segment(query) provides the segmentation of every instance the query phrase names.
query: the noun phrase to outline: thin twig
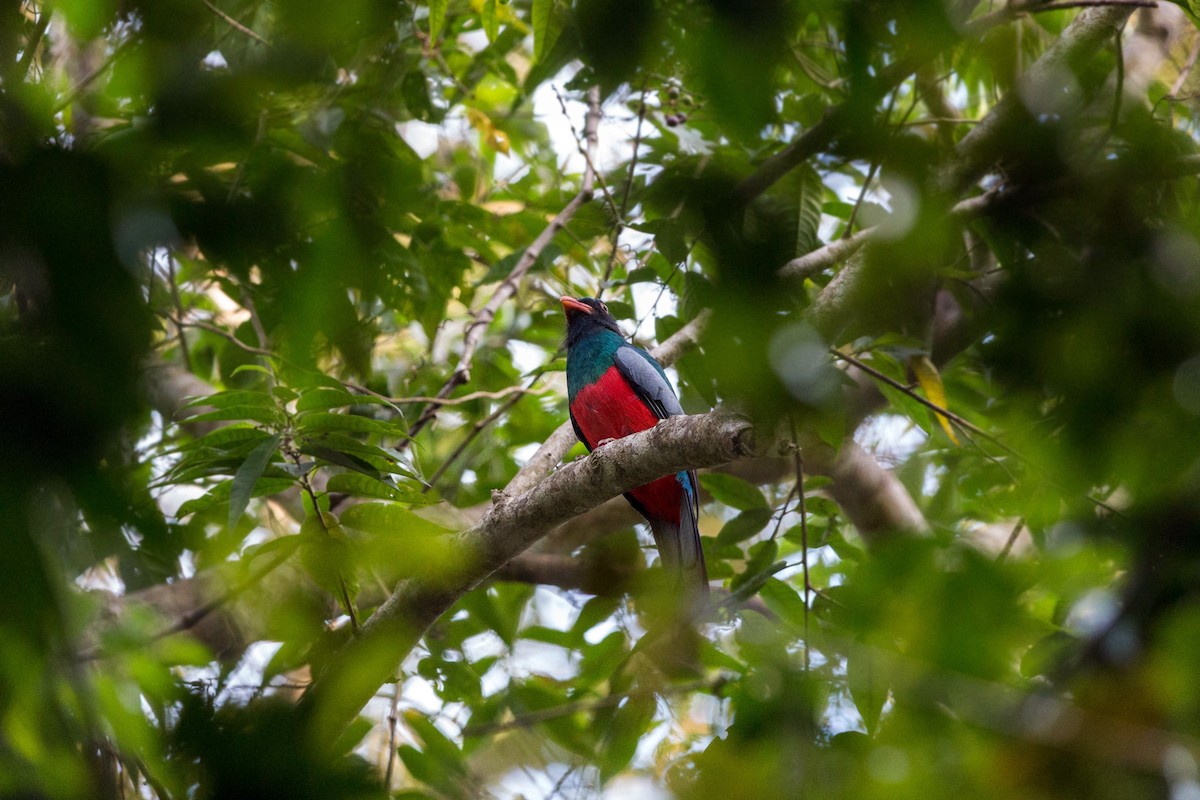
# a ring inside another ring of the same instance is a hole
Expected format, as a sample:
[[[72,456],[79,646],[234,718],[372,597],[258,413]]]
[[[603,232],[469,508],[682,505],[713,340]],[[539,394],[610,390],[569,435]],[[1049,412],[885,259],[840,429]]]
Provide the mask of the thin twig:
[[[996,558],[997,563],[1002,563],[1007,557],[1011,551],[1018,537],[1025,525],[1025,520],[1023,516],[1018,520],[1001,551]]]
[[[291,547],[284,547],[278,557],[252,573],[233,587],[216,598],[185,614],[172,624],[148,637],[144,644],[148,645],[178,633],[186,631],[194,627],[215,611],[232,601],[250,588],[259,584],[261,580],[280,566],[292,555],[298,542],[293,542]],[[97,646],[79,655],[79,660],[84,661],[96,660],[107,655]]]
[[[253,30],[241,23],[218,8],[209,0],[203,0],[204,4],[215,14],[233,28],[257,41],[262,44],[270,47],[271,43]]]
[[[570,118],[565,99],[556,86],[552,87],[559,102],[561,110],[576,143],[577,149],[581,156],[585,159],[586,167],[593,175],[608,203],[611,210],[617,213],[617,205],[600,171],[595,164],[596,156],[596,148],[591,146],[591,140],[586,132],[586,128],[590,120],[585,114],[585,134],[581,137]],[[600,115],[599,97],[597,93],[595,112],[598,122]],[[592,114],[591,99],[591,93],[589,92],[589,109],[588,114]]]
[[[25,47],[20,59],[17,63],[15,72],[16,82],[23,81],[28,74],[36,53],[46,32],[52,15],[49,10],[42,8],[34,29],[26,42]]]
[[[388,728],[388,742],[386,754],[387,761],[385,773],[384,787],[386,791],[391,791],[394,767],[397,754],[396,743],[398,716],[398,709],[401,696],[401,682],[398,676],[394,682],[395,687],[387,720]]]
[[[484,429],[493,423],[512,408],[525,394],[531,392],[531,386],[543,377],[545,369],[541,369],[532,379],[529,386],[524,391],[512,394],[506,401],[498,406],[491,414],[475,423],[471,431],[449,456],[445,459],[422,489],[422,493],[426,493],[435,486],[445,472],[465,451]]]
[[[626,180],[617,217],[610,232],[611,248],[604,275],[597,290],[596,298],[601,299],[611,277],[616,261],[618,250],[618,240],[626,216],[637,164],[646,110],[645,93],[645,81],[643,83],[641,100],[639,104],[638,118]]]
[[[880,165],[880,158],[874,158],[870,163],[868,172],[855,203],[851,211],[841,238],[846,239],[851,237],[857,216],[876,173]],[[885,121],[889,118],[895,106],[898,95],[898,90],[892,92],[887,106],[882,115]]]
[[[961,432],[970,439],[966,432],[973,433],[989,441],[1023,463],[1031,464],[1029,459],[994,435],[987,432],[956,414],[928,400],[915,392],[912,387],[907,386],[876,370],[858,359],[831,348],[829,352],[837,359],[852,365],[878,380],[901,392],[910,398],[927,407],[959,427]],[[1120,510],[1103,501],[1084,493],[1083,497],[1094,505],[1118,516],[1123,516]],[[971,439],[971,441],[991,460],[1001,463]],[[1052,475],[1048,478],[1056,487],[1063,488],[1061,483]]]
[[[184,312],[179,292],[176,278],[175,261],[173,255],[167,253],[168,284],[177,319],[182,319]],[[184,331],[184,327],[176,322],[175,327],[185,369],[189,372],[193,372],[188,343]]]
[[[904,384],[877,370],[856,358],[832,348],[828,351],[837,359],[845,362],[861,370],[876,379],[901,392],[942,416],[949,421],[1005,448],[1010,449],[991,434],[958,415],[916,393],[913,388]]]
[[[1115,85],[1114,98],[1109,127],[1109,135],[1115,131],[1119,122],[1124,90],[1125,67],[1122,40],[1124,25],[1114,33],[1114,46],[1116,53],[1115,78]]]
[[[809,570],[809,536],[805,493],[803,487],[803,462],[793,417],[793,434],[795,470],[799,501],[799,509],[801,520],[802,565],[804,588],[804,653],[803,662],[805,673],[810,669],[810,624],[809,617],[811,594],[811,586]]]
[[[216,325],[203,321],[184,321],[167,314],[161,314],[179,326],[196,328],[208,331],[224,338],[234,345],[248,353],[268,357],[277,357],[273,351],[252,346],[242,341],[234,334]]]
[[[1168,95],[1169,98],[1173,98],[1178,95],[1187,81],[1200,55],[1200,35],[1198,35],[1193,43],[1185,63],[1173,84]]]
[[[116,47],[108,58],[94,70],[86,76],[74,87],[52,108],[51,113],[55,115],[67,108],[85,91],[87,87],[112,66],[115,61],[134,40],[133,35]]]
[[[1103,6],[1118,7],[1157,8],[1157,3],[1152,0],[1065,0],[1061,2],[1026,2],[1012,3],[998,10],[968,21],[964,26],[964,33],[976,36],[996,26],[1013,20],[1024,14],[1041,13],[1051,11]]]
[[[779,277],[800,279],[810,277],[824,269],[848,258],[879,234],[879,225],[861,230],[848,238],[835,240],[811,252],[790,261],[779,269]],[[968,220],[982,215],[1009,196],[999,189],[992,189],[979,195],[958,202],[950,211],[948,216],[960,220]]]
[[[534,390],[524,386],[515,385],[496,391],[478,391],[453,398],[442,398],[431,396],[420,396],[385,398],[392,404],[399,405],[425,403],[436,403],[443,406],[451,406],[464,404],[483,399],[503,399],[513,394],[522,395],[530,394],[540,396],[550,390]],[[356,385],[348,384],[358,389]]]
[[[502,281],[486,304],[476,312],[464,332],[462,353],[452,373],[435,397],[436,402],[431,402],[409,429],[408,438],[396,447],[400,450],[405,449],[415,436],[435,418],[444,401],[456,389],[469,380],[472,361],[481,340],[501,305],[515,293],[520,282],[558,232],[593,195],[596,175],[592,167],[593,159],[588,159],[580,190],[553,219],[525,251],[510,274]],[[594,155],[597,148],[597,132],[601,113],[599,91],[596,86],[588,92],[589,105],[585,129],[588,150]]]

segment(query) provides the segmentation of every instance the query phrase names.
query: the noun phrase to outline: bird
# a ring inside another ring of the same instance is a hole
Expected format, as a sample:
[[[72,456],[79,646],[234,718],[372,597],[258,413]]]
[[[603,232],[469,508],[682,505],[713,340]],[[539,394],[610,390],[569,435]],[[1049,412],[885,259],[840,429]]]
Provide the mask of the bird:
[[[685,413],[662,367],[649,353],[629,343],[606,305],[596,298],[560,297],[567,323],[567,362],[566,371],[570,419],[576,435],[589,452],[605,443],[654,427],[661,419]],[[625,498],[648,523],[663,565],[687,600],[699,598],[708,592],[707,572],[698,527],[698,482],[694,471],[688,469],[627,491]]]

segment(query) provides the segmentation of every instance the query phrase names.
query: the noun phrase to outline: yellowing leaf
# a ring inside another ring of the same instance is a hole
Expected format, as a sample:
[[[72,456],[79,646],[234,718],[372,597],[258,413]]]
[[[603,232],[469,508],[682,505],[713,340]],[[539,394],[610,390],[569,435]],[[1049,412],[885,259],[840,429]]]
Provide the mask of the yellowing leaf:
[[[480,132],[482,142],[487,146],[506,155],[510,149],[508,137],[505,133],[496,129],[489,116],[484,112],[474,108],[467,108],[466,115],[468,120],[472,127]]]
[[[909,366],[913,371],[928,400],[936,406],[948,410],[944,388],[939,372],[927,355],[914,355],[909,358]],[[946,415],[935,412],[938,421],[953,443],[960,444]]]
[[[487,137],[487,142],[490,147],[497,151],[507,155],[510,151],[510,147],[508,137],[503,131],[493,128]]]
[[[492,122],[486,113],[474,108],[466,108],[466,116],[470,125],[481,133],[485,138],[494,128]]]

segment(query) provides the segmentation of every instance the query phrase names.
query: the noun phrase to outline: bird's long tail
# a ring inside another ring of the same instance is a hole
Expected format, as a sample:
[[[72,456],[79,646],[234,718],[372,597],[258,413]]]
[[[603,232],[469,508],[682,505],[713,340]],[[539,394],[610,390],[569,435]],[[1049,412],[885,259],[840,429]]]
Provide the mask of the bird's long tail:
[[[696,494],[698,484],[694,472],[680,473],[680,482],[684,489],[681,501],[680,520],[678,525],[665,519],[652,518],[648,520],[664,567],[668,573],[676,576],[678,587],[688,599],[702,600],[709,590],[707,572],[698,525],[698,500]]]

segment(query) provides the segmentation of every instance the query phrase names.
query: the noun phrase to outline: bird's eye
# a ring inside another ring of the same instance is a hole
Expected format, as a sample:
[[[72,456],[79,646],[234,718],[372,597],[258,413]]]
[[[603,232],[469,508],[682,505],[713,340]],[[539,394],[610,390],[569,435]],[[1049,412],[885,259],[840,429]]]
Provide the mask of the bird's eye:
[[[601,309],[605,314],[609,313],[609,310],[606,304],[602,303],[601,304]]]

